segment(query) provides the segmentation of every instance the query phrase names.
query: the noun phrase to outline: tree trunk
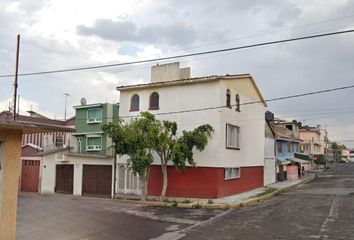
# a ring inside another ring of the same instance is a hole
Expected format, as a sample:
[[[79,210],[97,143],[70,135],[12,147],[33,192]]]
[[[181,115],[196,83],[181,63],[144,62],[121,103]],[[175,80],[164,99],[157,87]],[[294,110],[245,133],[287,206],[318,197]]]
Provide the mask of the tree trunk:
[[[148,193],[148,181],[149,177],[150,167],[148,167],[146,171],[145,176],[143,176],[143,180],[142,195],[142,200],[145,201],[146,201]]]
[[[164,164],[161,166],[162,170],[162,177],[163,183],[160,199],[160,201],[163,201],[165,198],[166,193],[167,189],[167,184],[168,180],[167,175],[167,164]]]

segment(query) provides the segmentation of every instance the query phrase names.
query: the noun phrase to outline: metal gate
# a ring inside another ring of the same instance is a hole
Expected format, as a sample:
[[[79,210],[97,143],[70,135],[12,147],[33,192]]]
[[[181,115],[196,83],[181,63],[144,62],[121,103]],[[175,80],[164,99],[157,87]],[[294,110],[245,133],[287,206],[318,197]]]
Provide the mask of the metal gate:
[[[56,165],[56,181],[55,192],[59,193],[63,193],[72,194],[73,192],[73,178],[74,170],[73,165],[63,164],[65,165]]]
[[[38,192],[39,181],[40,161],[38,160],[22,160],[21,180],[21,191],[30,192]]]
[[[110,196],[111,196],[112,190],[112,166],[110,165],[84,165],[83,168],[83,179],[82,194],[85,195]]]
[[[138,195],[142,193],[142,185],[140,177],[137,173],[135,176],[132,170],[132,169],[125,164],[119,164],[118,167],[118,193],[123,194],[136,194]]]

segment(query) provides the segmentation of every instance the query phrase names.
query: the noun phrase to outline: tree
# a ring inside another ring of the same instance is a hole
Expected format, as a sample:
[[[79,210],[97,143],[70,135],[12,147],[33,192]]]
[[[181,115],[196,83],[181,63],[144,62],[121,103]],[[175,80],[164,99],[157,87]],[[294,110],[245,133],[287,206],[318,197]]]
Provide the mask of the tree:
[[[168,179],[167,166],[170,161],[178,170],[185,170],[187,165],[196,166],[193,156],[193,150],[203,151],[205,148],[214,131],[211,125],[207,124],[199,126],[192,131],[183,131],[180,137],[177,134],[177,123],[175,122],[166,120],[162,121],[156,119],[154,115],[148,112],[142,112],[140,118],[134,119],[127,124],[119,123],[120,124],[109,123],[102,128],[112,139],[116,153],[121,156],[125,154],[129,156],[129,162],[131,165],[134,173],[137,173],[144,178],[144,191],[143,198],[146,199],[148,181],[150,166],[153,161],[153,151],[157,154],[159,158],[161,166],[163,187],[162,188],[160,200],[164,199],[166,194]]]
[[[150,166],[153,161],[152,148],[153,139],[152,138],[156,136],[158,129],[154,125],[154,121],[150,117],[138,118],[134,119],[127,124],[120,120],[118,123],[108,123],[102,127],[103,131],[108,134],[108,136],[112,138],[113,146],[115,153],[120,156],[127,155],[128,157],[128,165],[131,166],[134,174],[138,174],[141,178],[143,185],[143,191],[142,196],[143,200],[146,200],[148,182],[150,170]]]
[[[194,167],[196,164],[193,158],[193,150],[196,149],[200,151],[204,150],[214,130],[211,125],[207,124],[198,127],[192,131],[183,131],[181,136],[177,137],[177,123],[175,122],[166,120],[162,121],[157,120],[151,113],[143,112],[141,117],[146,117],[153,120],[155,123],[154,125],[158,130],[157,136],[153,137],[154,141],[152,147],[159,157],[161,166],[162,176],[162,182],[163,182],[160,200],[161,201],[165,198],[168,182],[167,164],[171,161],[176,168],[180,170],[185,170],[187,163]]]
[[[339,145],[335,142],[332,142],[331,145],[333,152],[334,161],[337,162],[339,162],[341,159],[342,158],[341,153],[341,149]]]

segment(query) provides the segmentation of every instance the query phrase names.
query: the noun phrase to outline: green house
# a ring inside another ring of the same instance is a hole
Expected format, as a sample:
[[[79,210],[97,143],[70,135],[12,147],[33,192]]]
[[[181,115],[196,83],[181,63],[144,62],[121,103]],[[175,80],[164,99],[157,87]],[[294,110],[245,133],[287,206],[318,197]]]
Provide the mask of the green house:
[[[74,108],[76,111],[76,133],[74,134],[76,138],[76,147],[75,152],[81,154],[87,154],[109,156],[113,156],[113,152],[110,147],[112,144],[111,139],[107,135],[103,133],[102,126],[107,123],[112,122],[118,121],[119,108],[119,104],[99,103],[94,104],[75,106]]]

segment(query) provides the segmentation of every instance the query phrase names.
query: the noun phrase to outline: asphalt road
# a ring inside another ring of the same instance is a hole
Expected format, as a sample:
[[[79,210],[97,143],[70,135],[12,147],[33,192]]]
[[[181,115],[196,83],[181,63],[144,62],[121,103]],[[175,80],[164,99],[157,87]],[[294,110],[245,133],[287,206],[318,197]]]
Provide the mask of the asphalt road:
[[[121,239],[156,239],[160,240],[169,239],[272,239],[354,239],[354,164],[339,164],[332,167],[331,171],[322,173],[312,182],[285,193],[279,195],[255,206],[238,209],[222,210],[166,208],[123,203],[115,200],[79,197],[74,197],[67,195],[57,195],[41,196],[34,194],[20,194],[17,222],[17,240],[58,239],[62,240]]]
[[[350,240],[354,239],[354,164],[338,164],[332,166],[330,171],[318,174],[318,177],[312,182],[302,186],[289,192],[284,193],[256,206],[239,209],[232,211],[218,220],[203,225],[192,229],[188,231],[183,239],[245,239],[249,240],[300,239],[327,239],[329,240],[340,239]]]

